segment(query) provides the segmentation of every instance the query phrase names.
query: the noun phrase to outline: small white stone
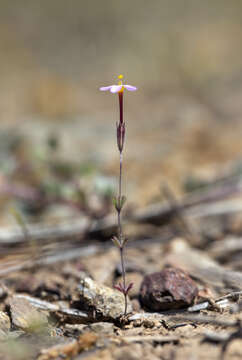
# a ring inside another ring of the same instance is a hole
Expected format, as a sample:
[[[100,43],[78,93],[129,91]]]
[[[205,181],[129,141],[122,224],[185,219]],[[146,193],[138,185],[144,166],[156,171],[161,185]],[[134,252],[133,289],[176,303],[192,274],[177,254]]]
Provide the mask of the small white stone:
[[[91,310],[96,312],[96,314],[101,315],[105,319],[116,319],[124,314],[124,309],[125,303],[123,294],[117,290],[101,284],[97,283],[89,277],[83,276],[81,283],[78,287],[80,294],[80,300],[84,303],[85,307]],[[128,306],[127,313],[132,312],[132,306],[130,301],[128,298]]]

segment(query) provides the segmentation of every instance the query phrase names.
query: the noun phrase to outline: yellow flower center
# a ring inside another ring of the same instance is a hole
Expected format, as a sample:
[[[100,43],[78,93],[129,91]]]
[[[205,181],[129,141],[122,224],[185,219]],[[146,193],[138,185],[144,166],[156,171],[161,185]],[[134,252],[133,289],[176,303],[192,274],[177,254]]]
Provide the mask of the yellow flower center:
[[[118,77],[119,81],[118,80],[118,85],[123,85],[123,76],[121,73]],[[122,89],[118,92],[123,92],[124,91],[124,87],[122,87]]]

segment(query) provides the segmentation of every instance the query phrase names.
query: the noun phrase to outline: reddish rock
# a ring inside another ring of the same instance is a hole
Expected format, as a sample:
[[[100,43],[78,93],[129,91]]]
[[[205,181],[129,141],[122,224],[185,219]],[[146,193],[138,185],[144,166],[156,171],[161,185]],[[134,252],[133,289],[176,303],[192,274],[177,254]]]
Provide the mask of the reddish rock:
[[[191,305],[198,293],[197,287],[194,281],[190,277],[187,273],[180,269],[172,267],[167,267],[160,272],[153,273],[145,276],[141,285],[140,292],[140,300],[143,307],[149,310],[154,311],[158,311],[182,308]]]

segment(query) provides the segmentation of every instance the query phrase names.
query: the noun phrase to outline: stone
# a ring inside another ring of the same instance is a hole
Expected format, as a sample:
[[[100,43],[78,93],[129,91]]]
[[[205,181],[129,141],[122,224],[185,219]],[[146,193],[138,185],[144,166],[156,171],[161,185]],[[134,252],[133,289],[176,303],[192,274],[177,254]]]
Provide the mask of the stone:
[[[5,312],[1,311],[0,312],[0,340],[4,340],[9,334],[10,329],[11,325],[10,319],[8,315]]]
[[[0,311],[0,327],[1,331],[8,332],[10,329],[11,325],[9,316],[4,312]]]
[[[187,307],[191,305],[194,301],[198,293],[198,289],[194,281],[190,277],[189,275],[182,270],[174,267],[169,266],[165,268],[160,272],[153,273],[145,276],[141,285],[140,292],[140,301],[143,307],[148,310],[155,311],[159,311],[177,309]]]
[[[67,336],[74,337],[78,336],[86,331],[87,327],[87,325],[85,324],[71,324],[65,323],[64,328],[64,334]]]
[[[94,323],[89,326],[90,330],[96,333],[105,334],[112,334],[114,331],[114,325],[112,323],[106,322],[96,322],[98,323]]]
[[[88,312],[90,316],[92,316],[94,320],[114,320],[120,317],[124,314],[124,295],[117,290],[101,284],[99,284],[93,280],[89,277],[83,275],[82,278],[81,283],[78,287],[79,293],[79,303],[80,309]],[[128,298],[128,306],[127,313],[132,312],[132,306],[130,301]]]
[[[77,339],[63,343],[52,346],[51,347],[46,349],[42,349],[38,357],[38,360],[62,359],[72,359],[77,358],[77,354],[78,355],[84,351],[88,350],[89,348],[94,347],[96,343],[98,338],[96,334],[91,332],[88,332],[81,335]]]
[[[10,303],[10,307],[12,322],[16,327],[29,332],[41,332],[47,329],[48,323],[48,318],[46,314],[42,311],[33,306],[27,298],[16,295],[11,298]]]
[[[8,291],[7,287],[3,284],[0,284],[0,300],[4,300],[8,295]]]
[[[139,300],[135,298],[136,299],[132,299],[132,303],[133,311],[135,312],[139,312],[141,310],[141,306]]]

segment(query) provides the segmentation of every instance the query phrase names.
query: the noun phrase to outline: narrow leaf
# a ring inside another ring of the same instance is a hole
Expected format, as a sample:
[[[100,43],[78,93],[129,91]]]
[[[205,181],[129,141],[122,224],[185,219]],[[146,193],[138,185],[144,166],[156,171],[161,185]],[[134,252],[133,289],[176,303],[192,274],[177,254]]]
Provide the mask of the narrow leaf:
[[[110,239],[113,241],[114,245],[118,247],[119,249],[121,246],[120,242],[116,236],[114,236]]]

